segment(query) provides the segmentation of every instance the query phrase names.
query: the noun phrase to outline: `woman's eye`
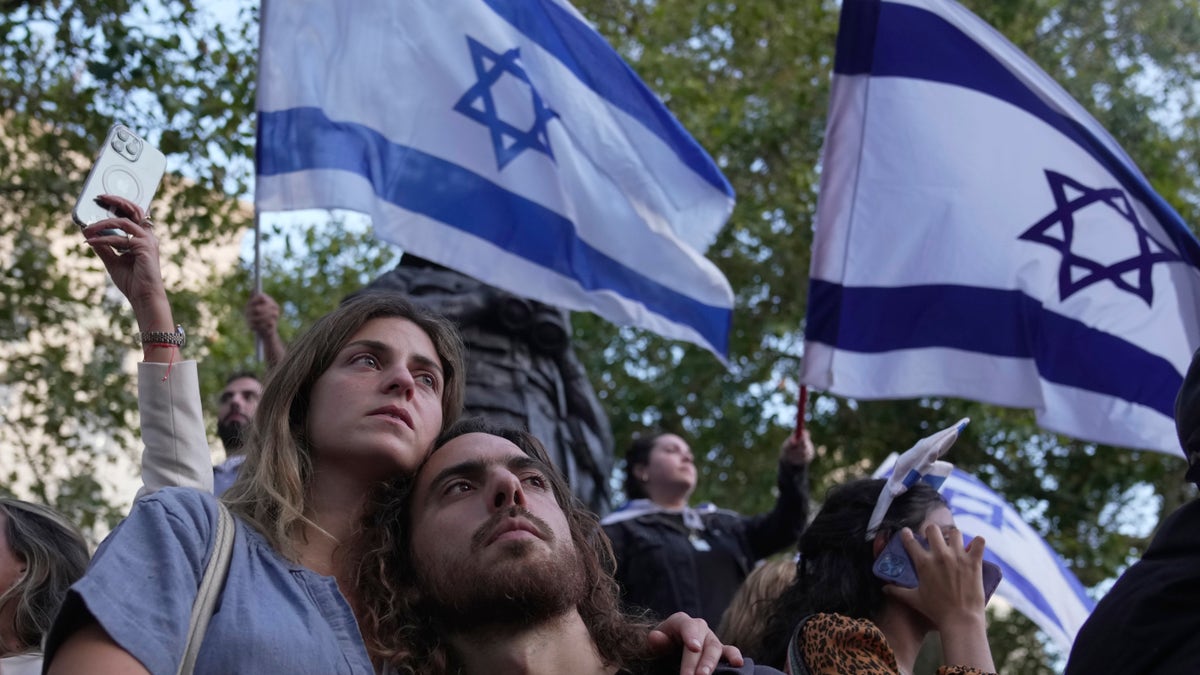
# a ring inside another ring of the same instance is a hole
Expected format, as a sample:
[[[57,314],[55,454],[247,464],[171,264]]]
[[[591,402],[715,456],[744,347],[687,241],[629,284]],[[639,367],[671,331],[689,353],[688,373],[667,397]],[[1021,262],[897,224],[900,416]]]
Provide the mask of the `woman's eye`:
[[[365,353],[354,356],[351,360],[351,363],[365,365],[374,368],[381,366],[379,360],[374,355]]]

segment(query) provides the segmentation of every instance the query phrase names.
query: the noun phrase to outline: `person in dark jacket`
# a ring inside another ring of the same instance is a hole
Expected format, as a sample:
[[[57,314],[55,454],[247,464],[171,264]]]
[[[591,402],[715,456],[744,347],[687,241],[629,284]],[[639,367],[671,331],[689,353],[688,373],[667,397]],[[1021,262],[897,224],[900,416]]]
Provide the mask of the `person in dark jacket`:
[[[616,578],[621,587],[623,601],[632,609],[647,609],[660,619],[680,610],[716,626],[736,591],[758,560],[795,544],[806,523],[808,508],[807,468],[815,453],[806,430],[799,438],[791,436],[782,444],[778,483],[779,496],[771,512],[747,517],[709,504],[692,509],[688,501],[697,484],[697,471],[687,442],[675,433],[658,433],[636,437],[626,454],[625,495],[632,501],[601,521],[610,538],[617,561]]]
[[[1126,570],[1095,608],[1074,642],[1066,668],[1067,675],[1099,673],[1138,673],[1153,674],[1200,673],[1200,566],[1200,499],[1194,499],[1179,508],[1164,520],[1141,560]],[[1186,479],[1200,486],[1200,351],[1196,351],[1176,401],[1175,413],[1178,436],[1189,464]]]

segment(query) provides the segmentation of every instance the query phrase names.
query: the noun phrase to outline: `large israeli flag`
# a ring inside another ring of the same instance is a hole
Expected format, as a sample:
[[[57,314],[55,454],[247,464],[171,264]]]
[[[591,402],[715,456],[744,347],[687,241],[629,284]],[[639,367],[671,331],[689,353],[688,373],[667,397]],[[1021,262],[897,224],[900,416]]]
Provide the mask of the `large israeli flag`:
[[[619,324],[635,325],[726,354],[733,296],[725,277],[702,254],[732,211],[733,190],[707,154],[610,47],[567,3],[550,0],[420,0],[396,1],[290,0],[263,3],[259,94],[257,207],[263,211],[340,207],[370,214],[378,237],[495,286],[565,308],[591,310]]]
[[[1001,567],[1003,579],[994,594],[1029,618],[1065,652],[1069,651],[1079,630],[1095,605],[1073,572],[1068,569],[1061,558],[1006,500],[970,474],[955,468],[938,490],[948,503],[957,525],[966,538],[982,536],[986,543],[984,558]],[[874,474],[878,479],[890,476],[898,456],[894,452]]]
[[[1119,146],[1087,112],[1001,35],[952,0],[847,0],[843,3],[814,244],[803,378],[811,386],[858,398],[903,398],[933,395],[964,397],[1006,406],[1034,408],[1043,427],[1089,441],[1179,454],[1171,410],[1191,355],[1200,344],[1200,246],[1176,213],[1152,188]]]

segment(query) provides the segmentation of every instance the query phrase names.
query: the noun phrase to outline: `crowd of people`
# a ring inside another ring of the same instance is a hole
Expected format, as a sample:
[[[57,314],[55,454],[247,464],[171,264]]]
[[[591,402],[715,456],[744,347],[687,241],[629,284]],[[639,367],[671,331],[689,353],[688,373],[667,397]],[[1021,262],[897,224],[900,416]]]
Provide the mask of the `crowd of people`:
[[[461,417],[465,374],[463,345],[452,323],[394,292],[357,293],[287,346],[278,339],[279,306],[260,294],[247,304],[247,322],[269,347],[268,374],[231,373],[217,401],[217,427],[227,458],[214,468],[206,436],[195,361],[180,357],[186,339],[174,321],[161,273],[154,225],[134,203],[107,195],[97,201],[115,216],[85,227],[84,235],[133,309],[143,340],[137,395],[143,443],[143,483],[131,512],[90,557],[81,533],[52,509],[14,499],[0,499],[0,675],[35,673],[699,673],[911,673],[928,634],[941,634],[943,674],[995,672],[987,639],[982,538],[966,544],[937,488],[918,482],[896,496],[875,479],[852,480],[832,488],[810,523],[807,470],[816,452],[806,431],[790,437],[781,447],[776,502],[770,512],[749,516],[689,502],[699,480],[690,444],[677,433],[655,431],[634,439],[625,456],[626,504],[602,521],[573,496],[540,441],[528,432]],[[1190,635],[1197,615],[1174,601],[1197,581],[1193,503],[1169,520],[1143,560],[1128,571],[1085,626],[1067,672],[1101,672],[1124,656],[1131,672],[1193,672],[1200,663]],[[1200,452],[1200,365],[1193,364],[1176,409],[1181,437],[1194,456]],[[920,581],[913,589],[886,582],[871,569],[887,545],[898,538]],[[212,617],[196,619],[208,572],[220,568]],[[1177,643],[1148,651],[1149,631],[1177,635]],[[221,554],[225,517],[233,524],[229,554]]]

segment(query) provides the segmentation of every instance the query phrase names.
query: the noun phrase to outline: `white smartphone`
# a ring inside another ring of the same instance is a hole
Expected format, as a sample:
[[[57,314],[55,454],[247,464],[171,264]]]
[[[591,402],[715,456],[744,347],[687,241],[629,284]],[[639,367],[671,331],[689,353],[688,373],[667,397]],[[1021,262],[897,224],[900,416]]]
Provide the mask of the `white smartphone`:
[[[96,197],[103,194],[110,194],[123,197],[135,203],[147,211],[165,171],[166,159],[163,153],[149,144],[123,124],[115,124],[110,130],[88,176],[72,213],[72,218],[80,228],[114,215],[94,202]]]

